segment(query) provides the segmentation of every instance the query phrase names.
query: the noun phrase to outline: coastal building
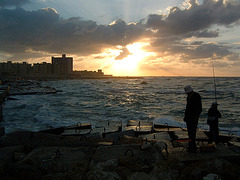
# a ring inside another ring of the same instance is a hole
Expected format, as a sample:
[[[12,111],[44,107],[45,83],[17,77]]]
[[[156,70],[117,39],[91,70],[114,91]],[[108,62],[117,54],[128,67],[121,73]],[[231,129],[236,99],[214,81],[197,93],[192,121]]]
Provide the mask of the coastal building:
[[[97,70],[99,71],[89,71],[85,70],[81,71],[74,71],[74,75],[77,75],[81,77],[99,77],[104,76],[104,74],[102,70],[100,69]]]
[[[33,64],[32,70],[33,72],[33,74],[42,74],[46,75],[53,74],[53,67],[51,63],[48,63],[45,62],[41,63],[37,63]]]
[[[52,57],[52,61],[53,69],[54,74],[72,74],[73,70],[73,57],[66,57],[66,54],[62,54],[62,57]]]
[[[27,62],[19,63],[12,63],[12,61],[8,61],[5,63],[0,63],[0,74],[3,75],[8,75],[12,76],[13,75],[26,75],[31,73],[31,64],[25,63]]]
[[[66,76],[70,77],[95,78],[100,78],[104,77],[105,78],[113,76],[111,75],[104,75],[103,71],[100,68],[96,71],[89,71],[85,70],[81,71],[74,71],[73,73],[73,57],[67,57],[66,54],[62,54],[62,57],[52,57],[51,59],[51,63],[44,62],[40,63],[29,64],[26,62],[18,63],[20,62],[13,63],[10,61],[0,63],[0,78],[11,77],[11,76],[20,77],[59,77],[63,75],[64,77]]]

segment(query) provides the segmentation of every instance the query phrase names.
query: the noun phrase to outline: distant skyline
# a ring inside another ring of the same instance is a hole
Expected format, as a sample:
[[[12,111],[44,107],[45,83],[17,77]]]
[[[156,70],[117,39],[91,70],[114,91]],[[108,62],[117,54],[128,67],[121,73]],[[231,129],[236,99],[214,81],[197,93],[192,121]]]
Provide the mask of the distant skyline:
[[[212,76],[212,68],[214,64],[216,76],[240,76],[240,0],[158,0],[79,0],[0,0],[0,62],[6,61],[35,63],[37,62],[51,62],[51,56],[59,56],[65,54],[74,58],[73,70],[92,70],[101,69],[107,74],[129,76]]]

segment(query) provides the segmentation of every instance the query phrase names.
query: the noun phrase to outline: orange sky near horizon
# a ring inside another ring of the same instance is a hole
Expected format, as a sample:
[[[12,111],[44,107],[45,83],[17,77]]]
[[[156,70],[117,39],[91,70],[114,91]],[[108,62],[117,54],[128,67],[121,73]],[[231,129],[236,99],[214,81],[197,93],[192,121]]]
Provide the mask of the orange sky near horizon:
[[[105,74],[117,76],[198,76],[209,77],[213,75],[213,67],[212,65],[213,61],[199,64],[197,63],[191,63],[181,62],[180,57],[172,56],[169,55],[165,56],[164,55],[160,58],[156,58],[156,52],[144,52],[144,46],[150,45],[147,43],[138,42],[125,47],[129,50],[129,54],[124,58],[120,60],[114,60],[122,52],[121,47],[114,49],[106,49],[106,51],[100,54],[92,56],[84,57],[79,60],[79,57],[74,58],[74,70],[83,70],[96,71],[101,68]],[[216,67],[214,68],[216,76],[229,77],[235,77],[240,76],[238,71],[234,72],[233,70],[230,76],[225,69],[224,71],[224,67]]]

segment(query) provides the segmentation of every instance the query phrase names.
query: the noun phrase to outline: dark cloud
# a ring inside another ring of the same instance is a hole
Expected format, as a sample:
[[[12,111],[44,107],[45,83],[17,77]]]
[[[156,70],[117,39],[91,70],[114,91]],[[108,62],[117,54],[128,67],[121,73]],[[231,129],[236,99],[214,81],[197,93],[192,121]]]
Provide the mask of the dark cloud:
[[[163,53],[167,55],[181,55],[182,59],[188,61],[192,59],[221,58],[228,57],[234,53],[229,50],[229,47],[221,45],[198,42],[191,43],[185,42],[185,39],[193,37],[196,38],[214,38],[219,36],[219,30],[209,30],[217,25],[231,26],[238,23],[240,19],[240,5],[228,2],[224,3],[223,0],[213,1],[215,0],[203,0],[203,4],[198,4],[196,0],[191,0],[188,2],[192,5],[186,9],[181,9],[177,7],[172,7],[167,17],[165,16],[156,14],[152,14],[148,17],[146,25],[155,32],[155,41],[151,45],[155,52],[158,52],[160,56]]]
[[[230,57],[231,53],[227,46],[207,43],[198,41],[192,42],[186,41],[187,38],[213,38],[219,36],[220,31],[211,29],[215,25],[222,25],[227,26],[236,24],[240,18],[240,4],[223,3],[223,0],[216,1],[212,0],[204,0],[202,4],[198,4],[195,0],[190,1],[191,6],[186,9],[181,9],[177,7],[172,7],[168,15],[154,14],[149,15],[145,22],[142,20],[136,23],[128,24],[123,20],[119,19],[109,25],[99,25],[94,21],[88,20],[84,20],[78,17],[74,17],[67,19],[62,19],[55,9],[51,8],[46,8],[36,11],[27,11],[21,8],[11,9],[0,8],[0,52],[11,54],[15,54],[31,52],[55,54],[74,54],[84,56],[101,53],[106,48],[111,48],[120,45],[124,47],[128,44],[141,40],[145,38],[151,39],[151,44],[148,48],[149,51],[153,51],[162,55],[163,52],[166,55],[181,55],[183,60],[219,57]],[[0,0],[0,6],[21,5],[29,2],[29,0],[11,1],[6,1]],[[122,59],[130,54],[124,48],[123,51],[116,59]]]
[[[195,41],[190,44],[192,45],[199,45],[203,44],[203,41]]]
[[[85,55],[101,52],[103,48],[112,47],[116,45],[125,45],[137,39],[146,31],[143,24],[132,25],[134,24],[127,25],[123,20],[118,20],[110,25],[97,25],[97,22],[82,20],[81,18],[75,17],[68,19],[62,19],[56,11],[52,8],[47,8],[36,11],[26,11],[20,8],[12,10],[6,9],[0,9],[0,17],[1,21],[0,28],[0,42],[5,45],[0,47],[0,51],[4,52],[13,53],[25,52],[29,50],[49,52],[50,53],[71,53]]]
[[[14,7],[19,7],[25,4],[30,3],[30,0],[0,0],[0,7],[9,7],[13,6]]]
[[[235,53],[236,54],[232,54],[232,55],[228,57],[228,60],[233,61],[239,61],[240,59],[240,55]]]
[[[115,60],[121,60],[132,54],[132,52],[131,54],[127,48],[123,48],[122,51],[119,56],[116,57]]]
[[[171,8],[169,15],[166,18],[162,15],[153,14],[148,16],[147,25],[148,27],[153,29],[158,30],[159,35],[163,36],[170,35],[176,35],[185,34],[191,32],[196,32],[210,27],[215,24],[220,25],[224,25],[228,26],[239,21],[240,17],[240,5],[234,5],[228,2],[226,5],[222,0],[217,1],[211,0],[204,0],[202,4],[198,4],[193,0],[189,3],[191,3],[191,7],[187,9],[181,10],[180,8],[176,7]]]
[[[209,38],[218,37],[219,36],[219,32],[218,31],[214,31],[204,30],[202,31],[198,31],[193,33],[189,33],[189,37],[190,36],[201,38]]]
[[[184,51],[181,52],[184,52],[185,59],[205,59],[210,57],[214,58],[218,58],[220,59],[224,57],[228,56],[232,54],[226,47],[217,45],[215,44],[202,44],[193,49],[187,48],[186,47]]]

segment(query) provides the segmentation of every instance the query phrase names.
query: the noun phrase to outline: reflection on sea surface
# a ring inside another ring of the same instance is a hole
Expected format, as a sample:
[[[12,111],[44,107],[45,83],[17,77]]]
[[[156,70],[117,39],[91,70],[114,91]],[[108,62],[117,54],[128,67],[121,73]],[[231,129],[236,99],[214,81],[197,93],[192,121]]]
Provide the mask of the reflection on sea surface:
[[[3,115],[4,121],[1,123],[6,127],[6,131],[12,131],[18,129],[35,130],[33,131],[44,129],[51,127],[56,127],[70,125],[78,123],[89,122],[96,126],[101,121],[119,121],[126,122],[129,120],[153,121],[159,119],[166,121],[174,120],[176,124],[182,120],[186,103],[186,96],[183,89],[186,85],[191,85],[195,91],[199,92],[202,97],[203,109],[199,122],[199,126],[207,128],[206,121],[206,115],[207,111],[214,99],[214,87],[212,78],[180,77],[146,77],[143,79],[115,79],[75,80],[65,80],[42,82],[45,86],[50,86],[62,91],[55,94],[27,95],[22,95],[14,96],[17,100],[4,102]],[[217,97],[222,117],[220,120],[220,128],[229,128],[240,127],[240,114],[239,110],[240,106],[240,78],[216,78],[217,90]]]

